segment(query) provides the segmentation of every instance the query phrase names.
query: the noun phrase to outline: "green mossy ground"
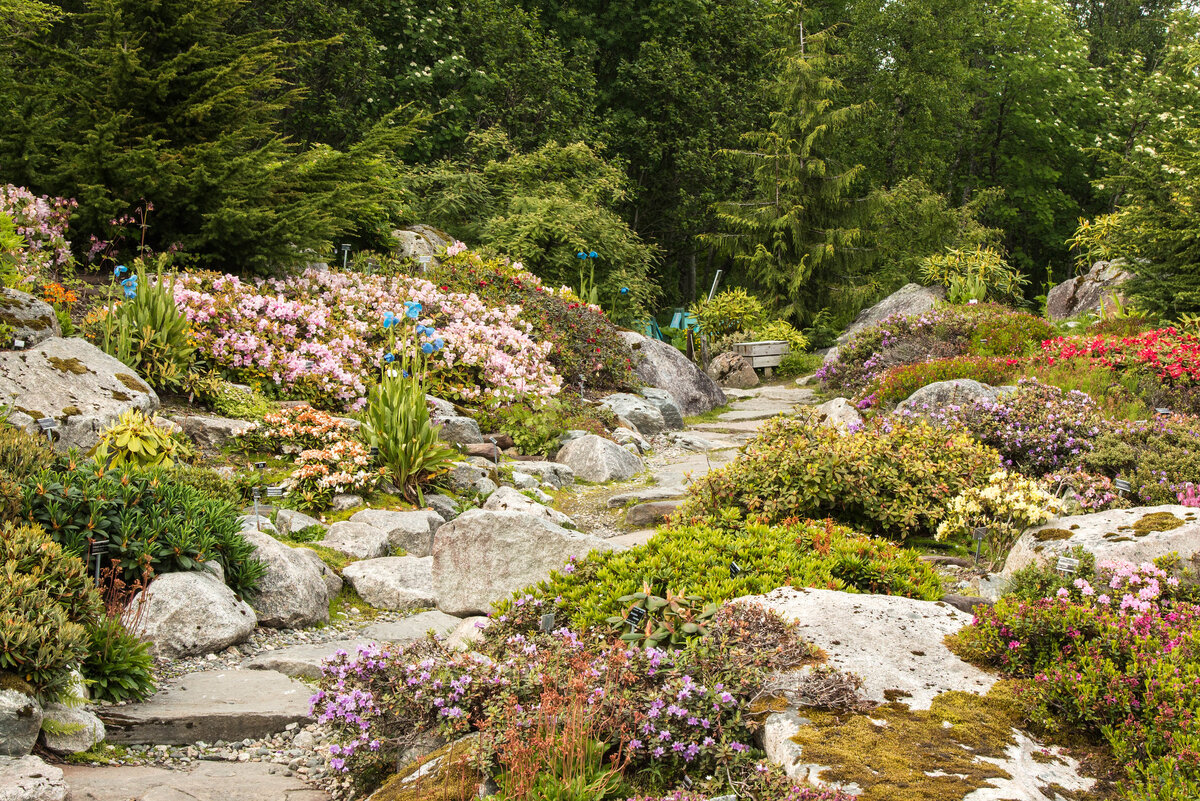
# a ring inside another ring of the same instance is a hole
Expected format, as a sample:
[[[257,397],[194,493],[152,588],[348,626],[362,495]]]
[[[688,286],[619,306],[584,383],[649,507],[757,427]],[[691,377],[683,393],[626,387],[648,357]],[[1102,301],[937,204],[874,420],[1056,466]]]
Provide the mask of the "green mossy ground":
[[[442,747],[425,759],[412,764],[386,781],[372,796],[373,801],[466,801],[477,798],[477,788],[485,778],[467,763],[472,743],[468,738]],[[405,779],[416,773],[426,764],[435,759],[440,760],[438,765],[416,780],[406,783]]]

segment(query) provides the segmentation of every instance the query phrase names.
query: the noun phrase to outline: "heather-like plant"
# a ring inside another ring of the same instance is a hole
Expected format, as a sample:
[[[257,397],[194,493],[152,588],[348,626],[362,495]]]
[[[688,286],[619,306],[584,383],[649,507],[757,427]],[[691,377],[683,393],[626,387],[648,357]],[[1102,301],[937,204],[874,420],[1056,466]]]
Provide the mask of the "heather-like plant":
[[[71,199],[36,196],[28,189],[8,184],[0,184],[0,218],[7,218],[11,223],[11,233],[20,239],[19,247],[3,248],[7,253],[12,276],[18,288],[28,291],[35,285],[48,279],[74,263],[70,244],[67,239],[68,219],[77,202]]]
[[[1130,505],[1129,501],[1122,498],[1115,487],[1113,480],[1106,476],[1087,472],[1080,467],[1072,471],[1064,471],[1046,475],[1042,480],[1047,490],[1061,499],[1066,513],[1088,513],[1114,508],[1124,508]]]
[[[1178,494],[1200,475],[1200,420],[1192,415],[1163,415],[1149,421],[1127,422],[1114,426],[1096,439],[1093,448],[1081,457],[1082,466],[1090,472],[1113,478],[1122,478],[1129,481],[1132,487],[1131,499],[1139,503],[1156,505],[1177,502]]]
[[[951,431],[920,421],[882,419],[870,421],[862,428],[844,434],[820,423],[814,413],[806,412],[793,419],[778,417],[764,424],[757,435],[734,461],[692,483],[679,513],[683,520],[721,514],[725,508],[751,519],[774,523],[794,517],[828,517],[866,532],[899,539],[912,535],[932,535],[944,516],[947,503],[961,491],[981,481],[998,467],[998,455],[963,431]]]
[[[961,379],[972,379],[984,384],[995,385],[1007,383],[1019,370],[1019,361],[1011,358],[961,356],[897,366],[878,375],[859,392],[857,405],[861,408],[888,407],[904,400],[923,387],[936,382]]]

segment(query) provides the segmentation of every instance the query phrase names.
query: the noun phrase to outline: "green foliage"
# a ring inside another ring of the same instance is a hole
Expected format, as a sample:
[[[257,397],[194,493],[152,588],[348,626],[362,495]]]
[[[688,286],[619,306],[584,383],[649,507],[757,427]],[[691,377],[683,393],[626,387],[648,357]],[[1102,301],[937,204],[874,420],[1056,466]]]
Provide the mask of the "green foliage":
[[[1099,215],[1092,220],[1080,218],[1079,225],[1074,234],[1067,242],[1074,255],[1076,271],[1084,275],[1097,261],[1110,261],[1124,256],[1119,239],[1122,231],[1122,212],[1116,212],[1108,214]]]
[[[711,623],[719,608],[718,604],[705,601],[703,597],[696,595],[675,595],[668,589],[665,597],[654,596],[647,585],[639,592],[620,597],[618,601],[628,604],[623,615],[610,616],[606,622],[620,629],[629,624],[631,631],[622,634],[620,640],[644,647],[662,648],[667,647],[675,649],[686,647],[690,640],[709,636]],[[644,613],[644,621],[641,627],[626,623],[634,609],[640,609]]]
[[[4,625],[0,626],[0,674],[8,673],[30,684],[42,700],[55,700],[68,684],[71,670],[85,658],[87,651],[87,627],[97,621],[102,611],[101,599],[88,577],[83,561],[67,553],[36,526],[14,526],[7,524],[0,531],[0,616]]]
[[[765,323],[767,313],[759,299],[740,287],[721,291],[710,300],[706,299],[695,303],[689,311],[696,319],[701,332],[713,336],[719,336],[752,331]]]
[[[122,413],[117,421],[101,432],[98,442],[89,455],[97,464],[109,469],[123,470],[159,466],[170,466],[189,454],[190,449],[172,434],[154,423],[153,419],[137,409],[131,409]]]
[[[256,389],[252,388],[247,391],[223,379],[214,372],[202,373],[193,373],[188,377],[187,388],[195,397],[208,405],[218,415],[235,419],[258,421],[275,408],[273,403]]]
[[[978,247],[974,250],[949,249],[944,253],[931,255],[920,261],[921,278],[928,284],[945,286],[964,299],[1007,301],[1019,299],[1028,280],[1012,268],[998,251],[988,248]]]
[[[883,536],[902,539],[910,535],[931,536],[944,517],[947,503],[959,492],[975,485],[999,466],[998,453],[977,443],[967,432],[944,430],[919,421],[875,420],[856,431],[843,434],[819,422],[815,414],[807,410],[796,418],[777,417],[767,422],[733,462],[689,484],[688,495],[679,512],[683,520],[701,519],[709,515],[730,514],[771,523],[794,518],[829,516],[840,523]]]
[[[510,435],[521,453],[547,455],[557,450],[561,435],[570,430],[582,430],[605,437],[608,430],[616,425],[616,417],[607,408],[583,404],[576,396],[563,394],[545,401],[535,407],[520,403],[489,409],[480,410],[478,420],[485,429]]]
[[[253,547],[241,537],[237,520],[238,508],[227,499],[214,499],[189,486],[173,481],[172,471],[156,467],[132,472],[104,471],[89,462],[59,470],[42,470],[23,477],[22,516],[39,525],[70,554],[86,555],[89,539],[108,543],[107,557],[115,562],[120,578],[131,586],[148,575],[203,569],[205,563],[213,559],[223,567],[226,583],[239,595],[251,592],[266,568],[253,557]]]
[[[438,428],[431,422],[426,404],[424,383],[417,377],[387,376],[370,390],[364,419],[360,431],[365,442],[378,450],[378,460],[388,472],[390,478],[407,500],[421,500],[420,484],[445,471],[455,457],[455,452],[444,446],[438,438]]]
[[[893,594],[932,600],[940,598],[941,588],[935,570],[920,560],[917,552],[834,525],[792,521],[775,527],[759,523],[707,519],[697,523],[663,528],[647,544],[622,552],[594,553],[573,566],[571,573],[553,573],[550,578],[528,591],[536,597],[555,601],[563,617],[578,631],[605,626],[610,617],[624,618],[638,592],[666,599],[668,592],[689,598],[680,608],[691,607],[689,614],[702,616],[705,604],[723,602],[740,596],[764,593],[781,586],[808,586],[877,594]],[[498,605],[497,617],[502,624],[507,614],[515,614],[513,601]],[[730,562],[736,562],[742,571],[731,576]]]
[[[213,468],[196,465],[175,464],[170,473],[170,479],[178,485],[191,487],[207,497],[220,500],[248,501],[238,481],[226,477]],[[252,478],[257,482],[257,476]]]
[[[44,437],[33,435],[5,424],[0,424],[0,469],[7,471],[14,476],[21,477],[50,466],[55,462],[56,458],[53,448]]]
[[[1200,475],[1200,421],[1191,416],[1176,415],[1165,419],[1127,422],[1104,431],[1096,438],[1092,449],[1081,456],[1081,463],[1086,470],[1113,478],[1119,477],[1130,481],[1135,497],[1146,505],[1178,503],[1177,494]]]
[[[177,390],[183,387],[194,360],[195,350],[190,341],[190,327],[186,317],[176,306],[174,299],[175,278],[163,278],[161,260],[157,263],[154,282],[148,280],[145,262],[139,259],[133,274],[137,277],[136,297],[117,304],[111,303],[92,333],[92,338],[100,348],[130,367],[156,390]]]
[[[153,663],[147,644],[129,632],[119,617],[102,615],[99,621],[88,629],[89,642],[87,656],[80,666],[81,673],[88,682],[92,700],[116,703],[127,701],[141,701],[153,694],[156,686],[153,669]]]
[[[1080,578],[1090,582],[1095,574],[1096,557],[1081,546],[1076,546],[1062,555],[1079,560],[1079,564],[1075,573],[1071,574],[1060,572],[1056,569],[1056,563],[1041,565],[1034,563],[1014,572],[1005,587],[1003,595],[1023,601],[1033,602],[1043,598],[1054,597],[1060,589],[1074,590],[1074,580]]]
[[[788,321],[777,320],[767,323],[760,327],[754,332],[757,339],[768,341],[786,341],[790,347],[789,353],[801,353],[808,348],[808,339],[803,333],[795,329]]]
[[[993,386],[1009,383],[1019,372],[1019,367],[1012,360],[1000,358],[954,357],[896,366],[875,377],[859,394],[871,407],[888,408],[906,399],[919,389],[934,383],[959,379],[969,379]]]
[[[998,315],[980,323],[971,334],[968,351],[972,356],[1014,358],[1037,353],[1042,342],[1057,335],[1053,324],[1043,318],[1027,314],[1017,314]]]

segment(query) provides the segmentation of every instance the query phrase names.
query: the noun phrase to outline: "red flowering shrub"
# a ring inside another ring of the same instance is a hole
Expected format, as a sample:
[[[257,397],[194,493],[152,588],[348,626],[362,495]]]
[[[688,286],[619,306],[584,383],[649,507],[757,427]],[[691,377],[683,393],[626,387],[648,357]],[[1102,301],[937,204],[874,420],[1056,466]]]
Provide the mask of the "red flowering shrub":
[[[994,385],[1009,383],[1020,370],[1021,360],[1012,358],[996,357],[959,356],[953,358],[896,366],[875,377],[859,395],[857,405],[861,408],[886,407],[900,402],[924,386],[941,381],[964,379],[972,379],[985,384]]]

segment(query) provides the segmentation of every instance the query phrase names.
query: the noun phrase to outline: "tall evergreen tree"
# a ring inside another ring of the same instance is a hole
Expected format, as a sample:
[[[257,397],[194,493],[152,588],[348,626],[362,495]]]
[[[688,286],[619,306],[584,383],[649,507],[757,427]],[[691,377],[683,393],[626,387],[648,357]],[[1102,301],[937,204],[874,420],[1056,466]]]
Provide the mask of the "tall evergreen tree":
[[[743,135],[744,147],[722,152],[752,177],[746,197],[718,203],[716,209],[724,230],[706,238],[733,259],[746,281],[757,286],[767,296],[778,300],[780,316],[803,324],[836,300],[839,292],[851,288],[860,232],[849,191],[863,168],[843,165],[828,158],[829,139],[853,121],[864,109],[861,105],[838,107],[833,98],[841,87],[830,71],[835,57],[829,53],[829,31],[807,35],[801,22],[797,24],[794,45],[781,54],[780,74],[773,90],[776,105],[768,128]]]

